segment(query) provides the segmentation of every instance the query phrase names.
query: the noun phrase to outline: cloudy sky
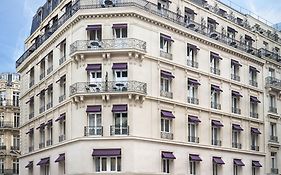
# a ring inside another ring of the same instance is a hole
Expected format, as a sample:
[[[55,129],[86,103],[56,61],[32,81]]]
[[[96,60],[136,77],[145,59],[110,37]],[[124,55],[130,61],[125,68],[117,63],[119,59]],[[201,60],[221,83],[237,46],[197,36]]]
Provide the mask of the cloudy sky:
[[[15,71],[15,62],[21,55],[24,51],[24,41],[28,36],[30,32],[30,28],[33,15],[37,10],[40,5],[43,5],[46,0],[1,0],[0,13],[0,26],[1,24],[0,33],[0,72],[11,72]],[[280,11],[281,7],[281,3],[276,3],[280,0],[232,0],[232,4],[227,0],[220,0],[227,4],[232,6],[239,10],[245,11],[247,9],[258,15],[262,16],[262,18],[267,19],[273,23],[277,23],[281,22],[281,15]],[[242,8],[238,6],[244,7]]]

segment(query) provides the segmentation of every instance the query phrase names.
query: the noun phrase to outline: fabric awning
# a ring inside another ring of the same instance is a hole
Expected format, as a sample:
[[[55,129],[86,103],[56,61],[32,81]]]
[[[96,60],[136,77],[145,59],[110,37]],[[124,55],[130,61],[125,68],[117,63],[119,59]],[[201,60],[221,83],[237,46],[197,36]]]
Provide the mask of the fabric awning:
[[[240,125],[236,124],[233,124],[232,127],[233,130],[242,131],[243,131],[243,129]]]
[[[115,70],[126,70],[127,68],[127,63],[113,63],[112,69]]]
[[[66,80],[66,75],[63,75],[61,78],[56,81],[56,83],[62,82]]]
[[[66,114],[64,113],[60,115],[55,121],[56,122],[60,121],[65,120]]]
[[[30,128],[32,129],[29,129],[28,133],[27,131],[26,134],[33,134],[34,132],[34,128]]]
[[[259,161],[252,161],[252,166],[258,168],[262,167],[262,166]]]
[[[37,94],[35,95],[38,96],[44,93],[45,91],[45,89],[43,89]]]
[[[234,165],[241,166],[245,166],[245,165],[242,161],[241,159],[235,159],[233,160],[234,164]]]
[[[236,33],[239,32],[234,29],[228,26],[227,29],[227,31],[232,33]]]
[[[172,37],[161,33],[160,36],[161,37],[168,41],[174,42],[175,41],[171,38]]]
[[[171,111],[169,111],[161,110],[161,117],[168,118],[175,118],[175,117]]]
[[[175,78],[174,74],[173,76],[171,72],[166,72],[168,71],[161,70],[161,77],[170,79]]]
[[[223,91],[220,87],[215,85],[211,85],[211,89],[217,91],[223,92]]]
[[[187,46],[194,50],[195,51],[200,50],[200,48],[195,45],[188,43],[187,42]]]
[[[244,97],[237,91],[232,91],[232,95],[235,96],[240,97]]]
[[[199,85],[201,85],[196,79],[188,78],[188,84]]]
[[[222,60],[222,59],[219,55],[219,54],[212,52],[210,52],[211,58],[214,59],[218,59]]]
[[[213,24],[218,25],[220,23],[215,22],[217,21],[213,19],[208,17],[207,20],[208,22]]]
[[[44,125],[48,127],[49,127],[53,125],[52,119],[48,120],[46,124]]]
[[[261,101],[259,101],[257,97],[251,96],[250,97],[250,101],[256,103],[261,103]]]
[[[251,40],[252,42],[256,42],[255,41],[251,36],[247,35],[245,35],[245,39],[247,40]]]
[[[258,128],[251,128],[251,133],[256,134],[261,134],[261,133]]]
[[[260,73],[259,72],[261,71],[258,71],[255,67],[251,66],[248,68],[252,71]]]
[[[173,154],[172,152],[162,152],[162,158],[167,159],[176,159],[176,158]]]
[[[50,159],[48,156],[47,158],[43,158],[36,164],[40,166],[48,165],[50,160]]]
[[[202,161],[202,160],[199,155],[195,154],[189,154],[189,157],[190,161]]]
[[[26,102],[27,105],[30,101],[34,101],[34,97],[32,97]]]
[[[222,165],[225,164],[221,157],[213,157],[213,162],[216,164]]]
[[[190,14],[194,15],[192,14],[197,15],[197,13],[193,12],[195,11],[189,8],[185,7],[185,12],[189,14]]]
[[[33,167],[33,161],[31,161],[24,167],[27,168],[28,168],[28,169]]]
[[[44,129],[46,125],[44,124],[46,123],[41,123],[39,127],[35,128],[37,129],[41,129],[40,130]]]
[[[101,71],[102,67],[102,65],[100,64],[88,64],[86,68],[86,71]]]
[[[239,62],[235,60],[231,60],[231,64],[234,65],[236,65],[242,67],[242,66]]]
[[[112,28],[114,29],[118,29],[127,28],[127,24],[123,23],[124,24],[113,24]]]
[[[121,149],[117,148],[112,148],[114,149],[93,149],[92,156],[96,157],[107,156],[121,156]]]
[[[96,113],[101,112],[101,105],[90,105],[92,106],[87,106],[86,112],[88,113],[93,112],[91,113]]]
[[[112,112],[116,113],[121,112],[127,112],[127,104],[119,104],[117,105],[113,105]]]
[[[63,154],[59,154],[59,157],[54,161],[57,162],[65,161],[65,153],[61,153]]]
[[[94,30],[100,30],[102,27],[102,25],[88,25],[86,29],[87,30],[89,31]]]
[[[212,120],[212,126],[219,127],[223,127],[224,126],[220,121],[216,120]]]
[[[196,116],[189,115],[188,118],[188,122],[197,124],[201,122],[201,120]]]

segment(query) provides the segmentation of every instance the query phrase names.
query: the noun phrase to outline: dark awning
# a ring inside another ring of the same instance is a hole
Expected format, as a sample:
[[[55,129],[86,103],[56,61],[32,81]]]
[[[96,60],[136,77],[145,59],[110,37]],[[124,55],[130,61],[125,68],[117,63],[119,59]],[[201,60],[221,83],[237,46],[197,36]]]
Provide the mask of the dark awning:
[[[220,121],[216,120],[212,120],[212,126],[219,127],[223,127],[224,126]]]
[[[31,161],[24,167],[26,168],[30,169],[28,168],[33,168],[33,161]]]
[[[212,52],[210,52],[211,58],[215,59],[219,59],[222,60],[222,59],[219,55],[219,54]]]
[[[61,153],[63,154],[59,154],[59,157],[54,161],[57,162],[65,161],[65,153]]]
[[[199,85],[201,85],[196,79],[188,78],[188,84]]]
[[[259,161],[252,161],[252,166],[258,168],[262,167],[262,166]]]
[[[39,124],[41,125],[35,129],[40,129],[40,130],[44,129],[45,125],[46,127],[45,123],[41,123],[43,124]]]
[[[89,113],[91,112],[96,113],[101,112],[101,105],[90,105],[92,106],[87,106],[86,112]]]
[[[213,19],[208,17],[207,20],[208,22],[214,24],[218,25],[220,23],[215,22],[217,21]]]
[[[225,164],[221,157],[213,157],[213,161],[215,164],[219,164],[220,165]]]
[[[220,87],[215,85],[211,85],[211,89],[216,91],[220,91],[223,92],[223,91]]]
[[[33,134],[34,132],[34,128],[30,128],[32,129],[29,129],[28,133],[27,131],[26,134]]]
[[[240,125],[236,124],[233,124],[232,127],[233,130],[242,131],[243,131],[243,129]]]
[[[60,115],[55,121],[56,122],[60,121],[65,120],[66,114],[64,113]]]
[[[171,111],[169,111],[161,110],[161,117],[168,118],[175,118],[175,117]]]
[[[121,156],[121,149],[117,148],[113,148],[115,149],[93,149],[92,156],[96,157],[105,156]]]
[[[192,49],[194,49],[194,51],[200,50],[200,48],[195,45],[188,43],[187,42],[187,46],[191,48]]]
[[[188,122],[197,124],[201,122],[197,116],[195,116],[189,115],[188,118]]]
[[[237,91],[232,91],[232,95],[235,96],[240,97],[244,97]]]
[[[234,164],[234,165],[241,166],[245,166],[245,165],[242,161],[241,159],[235,159],[233,160]]]
[[[174,42],[175,41],[171,38],[172,37],[161,33],[160,36],[161,37],[168,41]]]
[[[37,94],[35,95],[38,96],[45,93],[45,89],[43,89]]]
[[[255,67],[251,66],[248,68],[252,71],[256,72],[260,73],[259,72]]]
[[[26,102],[27,105],[30,101],[34,101],[34,97],[32,97]]]
[[[231,64],[233,65],[242,66],[239,62],[235,60],[231,60]]]
[[[189,157],[190,161],[202,161],[202,160],[199,155],[193,154],[189,154]]]
[[[247,35],[245,35],[245,39],[248,40],[252,40],[250,41],[255,42],[254,38],[253,40],[251,36]]]
[[[48,165],[50,160],[50,159],[48,156],[47,158],[43,158],[36,164],[40,166]]]
[[[88,64],[86,68],[86,71],[100,71],[102,68],[101,64]]]
[[[236,33],[239,32],[234,29],[228,26],[227,29],[227,31],[232,33]]]
[[[261,103],[261,101],[259,101],[257,97],[251,96],[250,97],[250,101],[256,103]]]
[[[175,78],[174,74],[173,76],[171,72],[166,72],[168,71],[161,70],[161,77],[170,79]]]
[[[112,112],[116,113],[121,112],[127,112],[127,104],[119,104],[117,105],[113,105]]]
[[[66,80],[66,75],[63,75],[61,78],[56,81],[56,83],[61,82]]]
[[[115,70],[126,70],[127,68],[127,63],[113,63],[112,69]]]
[[[189,8],[185,7],[185,12],[189,14],[190,14],[194,15],[192,14],[197,15],[197,13],[193,12],[195,11]]]
[[[122,23],[124,24],[113,24],[112,28],[115,29],[127,28],[127,24]]]
[[[94,30],[98,30],[102,28],[102,25],[88,25],[86,29],[87,30],[89,31]]]
[[[261,133],[258,128],[251,128],[251,133],[256,134],[261,134]]]
[[[45,126],[49,127],[50,125],[51,127],[53,123],[51,118],[50,121],[49,119],[45,125]]]
[[[176,158],[173,154],[172,152],[164,152],[163,150],[162,154],[162,158],[167,159],[176,159]]]

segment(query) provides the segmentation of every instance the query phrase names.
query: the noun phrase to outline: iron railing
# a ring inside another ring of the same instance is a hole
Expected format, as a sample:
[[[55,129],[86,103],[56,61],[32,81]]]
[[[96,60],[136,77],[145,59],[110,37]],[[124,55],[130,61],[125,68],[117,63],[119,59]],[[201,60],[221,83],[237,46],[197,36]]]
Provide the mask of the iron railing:
[[[192,136],[188,136],[188,142],[199,143],[199,137]]]
[[[0,128],[14,128],[14,122],[8,121],[0,121]]]
[[[34,116],[34,112],[31,112],[29,115],[29,119],[33,118]]]
[[[48,104],[47,102],[47,110],[51,108],[52,106],[53,108],[53,102],[49,102]]]
[[[40,74],[40,80],[42,80],[45,76],[45,72],[44,72]]]
[[[251,86],[258,87],[258,82],[255,80],[249,80],[249,83]]]
[[[53,70],[53,65],[49,66],[49,68],[47,70],[47,75],[51,73]]]
[[[0,150],[6,150],[6,145],[0,145]]]
[[[59,102],[61,102],[65,100],[66,99],[66,95],[65,94],[60,96],[59,97]]]
[[[187,99],[188,103],[194,104],[198,105],[199,103],[199,99],[194,97],[188,97]]]
[[[35,80],[30,80],[29,87],[30,88],[35,84]]]
[[[259,54],[261,58],[268,58],[276,61],[279,62],[281,61],[281,56],[277,53],[266,50],[268,49],[260,48],[259,50]]]
[[[191,67],[198,68],[198,62],[191,60],[187,59],[187,65]]]
[[[168,139],[172,140],[173,138],[173,133],[169,132],[166,132],[162,131],[160,132],[161,138]]]
[[[236,148],[241,149],[242,148],[242,144],[241,143],[233,142],[232,145],[233,148]]]
[[[272,106],[269,106],[269,112],[273,113],[277,113],[277,108]]]
[[[28,151],[29,149],[29,153],[30,152],[34,151],[34,146],[29,146]]]
[[[43,113],[45,110],[45,106],[41,106],[39,109],[39,113]]]
[[[20,147],[18,146],[11,146],[10,149],[13,150],[20,150]]]
[[[259,146],[253,145],[251,145],[251,150],[258,151],[259,151]]]
[[[59,59],[59,65],[60,65],[66,61],[66,56],[63,56],[63,57]]]
[[[102,136],[103,134],[103,126],[85,126],[84,129],[84,136]]]
[[[275,168],[271,168],[271,173],[274,174],[279,174],[279,169]]]
[[[103,39],[102,41],[86,40],[79,40],[70,45],[70,52],[71,54],[78,51],[90,51],[107,50],[111,50],[130,49],[134,49],[146,52],[146,42],[138,39],[130,38],[118,38],[114,39]]]
[[[240,81],[240,76],[236,74],[231,74],[231,79],[236,81]]]
[[[110,128],[110,135],[129,135],[129,126],[122,127],[120,126],[111,125]]]
[[[162,90],[160,92],[160,96],[172,99],[173,97],[173,92],[170,92]]]
[[[160,57],[166,58],[170,60],[174,59],[173,58],[173,55],[171,53],[160,50]]]
[[[0,107],[19,107],[19,102],[20,101],[11,99],[7,99],[5,100],[0,100]]]
[[[46,146],[48,146],[52,145],[53,141],[52,143],[52,139],[50,139],[46,141]]]
[[[142,94],[146,94],[147,92],[147,84],[145,83],[140,82],[136,81],[105,81],[101,82],[79,82],[74,84],[70,86],[70,96],[78,94],[86,94],[105,93],[112,93],[129,92],[133,92]]]
[[[41,142],[43,143],[39,143],[39,147],[40,149],[45,147],[45,142]]]
[[[65,135],[60,135],[59,138],[59,142],[61,142],[65,140]]]
[[[232,113],[237,114],[241,114],[241,109],[239,108],[232,107]]]
[[[218,75],[220,75],[220,69],[212,67],[210,69],[211,73]]]
[[[266,86],[275,88],[276,89],[281,90],[281,80],[278,79],[274,77],[268,76],[270,77],[266,77]]]
[[[270,141],[273,142],[278,143],[278,137],[273,135],[270,135]]]
[[[221,110],[221,104],[219,104],[216,102],[211,102],[211,108]]]
[[[250,117],[254,118],[258,118],[258,113],[256,112],[250,112]]]
[[[221,146],[221,142],[222,144],[221,140],[212,140],[212,145],[219,146]]]
[[[19,173],[19,169],[0,169],[0,175],[18,175]]]

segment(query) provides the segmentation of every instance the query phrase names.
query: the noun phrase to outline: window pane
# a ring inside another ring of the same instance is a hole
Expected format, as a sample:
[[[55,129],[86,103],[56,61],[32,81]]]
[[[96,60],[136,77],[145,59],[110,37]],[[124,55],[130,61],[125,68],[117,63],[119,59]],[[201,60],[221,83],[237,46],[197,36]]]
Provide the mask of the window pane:
[[[111,171],[116,171],[116,158],[115,157],[111,157]]]
[[[97,160],[95,161],[96,165],[95,164],[96,167],[96,172],[100,172],[100,157],[98,157],[94,160]]]
[[[121,171],[121,157],[118,157],[117,160],[117,171]]]
[[[102,171],[106,171],[107,169],[107,158],[102,158]]]

